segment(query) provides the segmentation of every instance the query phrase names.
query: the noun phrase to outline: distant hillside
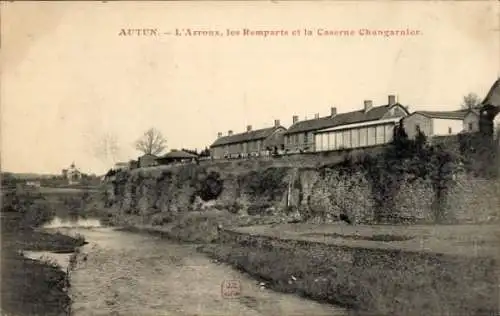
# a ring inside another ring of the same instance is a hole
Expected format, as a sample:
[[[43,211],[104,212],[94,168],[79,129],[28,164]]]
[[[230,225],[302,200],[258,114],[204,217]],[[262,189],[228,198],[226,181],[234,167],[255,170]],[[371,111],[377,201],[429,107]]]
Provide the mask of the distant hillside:
[[[43,179],[47,179],[51,178],[55,176],[59,176],[61,175],[50,174],[46,174],[26,173],[20,173],[6,172],[2,172],[1,175],[3,177],[10,177],[21,180],[26,180]]]

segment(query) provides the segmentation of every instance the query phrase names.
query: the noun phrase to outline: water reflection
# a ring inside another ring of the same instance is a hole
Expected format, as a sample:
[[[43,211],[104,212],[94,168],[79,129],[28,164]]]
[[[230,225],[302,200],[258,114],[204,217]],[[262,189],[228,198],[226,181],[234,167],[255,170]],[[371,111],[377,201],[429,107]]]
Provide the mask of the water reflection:
[[[59,217],[55,217],[48,223],[43,226],[47,229],[66,228],[82,228],[103,227],[98,219],[88,218],[82,218],[76,215],[71,215],[65,218]]]

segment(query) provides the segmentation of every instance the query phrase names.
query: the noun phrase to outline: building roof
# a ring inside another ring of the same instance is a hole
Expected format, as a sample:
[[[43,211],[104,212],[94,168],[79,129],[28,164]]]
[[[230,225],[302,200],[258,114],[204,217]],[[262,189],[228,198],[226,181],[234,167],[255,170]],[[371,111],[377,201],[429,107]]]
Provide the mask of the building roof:
[[[114,167],[116,168],[127,167],[129,166],[129,163],[127,162],[117,162]]]
[[[174,150],[160,157],[159,159],[190,159],[195,158],[198,156],[181,150]]]
[[[479,116],[480,114],[481,107],[479,106],[477,107],[475,107],[467,111],[467,112],[464,117],[471,113],[475,114]]]
[[[369,111],[365,113],[364,109],[338,114],[334,116],[329,116],[316,119],[306,120],[297,122],[290,127],[286,133],[287,134],[317,130],[349,124],[359,123],[381,119],[391,107],[400,106],[407,111],[401,104],[397,103],[393,105],[387,105],[372,107]]]
[[[230,136],[224,136],[217,139],[210,147],[214,147],[237,143],[252,141],[266,138],[273,134],[276,130],[285,127],[279,126],[272,126],[274,127],[265,128],[237,134]]]
[[[482,105],[491,105],[495,106],[500,107],[500,78],[498,78],[492,86],[489,91],[482,103]]]
[[[155,159],[159,157],[153,154],[147,153],[139,157],[139,159],[146,158],[150,158],[148,157]]]
[[[458,110],[454,111],[417,111],[411,114],[420,114],[425,116],[429,118],[444,119],[448,119],[463,120],[468,113],[470,112],[474,112],[475,111],[467,110]]]

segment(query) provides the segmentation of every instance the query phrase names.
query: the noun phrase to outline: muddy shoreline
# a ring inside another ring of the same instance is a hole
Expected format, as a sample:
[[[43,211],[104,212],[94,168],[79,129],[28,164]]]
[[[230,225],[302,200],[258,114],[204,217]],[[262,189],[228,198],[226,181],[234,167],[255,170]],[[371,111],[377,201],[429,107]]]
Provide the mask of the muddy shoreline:
[[[2,215],[1,290],[1,308],[2,314],[11,315],[67,315],[71,308],[71,299],[67,292],[70,286],[67,272],[56,263],[49,260],[34,260],[22,255],[26,251],[46,251],[56,253],[75,253],[77,249],[87,243],[82,237],[75,238],[58,233],[53,234],[39,230],[33,227],[22,225],[16,212],[6,212],[2,209]]]

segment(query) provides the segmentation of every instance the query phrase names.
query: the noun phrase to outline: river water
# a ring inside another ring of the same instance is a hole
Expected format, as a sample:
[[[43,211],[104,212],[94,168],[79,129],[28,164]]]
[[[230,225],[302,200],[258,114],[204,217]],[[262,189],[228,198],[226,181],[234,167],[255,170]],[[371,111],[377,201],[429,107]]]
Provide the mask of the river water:
[[[70,294],[73,300],[72,315],[232,315],[349,315],[346,310],[332,305],[322,304],[290,294],[277,293],[259,285],[257,281],[235,270],[229,266],[215,262],[196,251],[196,245],[176,243],[154,236],[120,231],[110,227],[102,227],[97,220],[85,219],[66,221],[57,217],[44,228],[50,231],[59,231],[69,235],[82,234],[89,243],[81,247],[76,266],[70,275]],[[30,252],[25,254],[33,258],[49,255],[65,269],[69,261],[69,255]],[[229,282],[237,287],[233,296],[228,297],[227,289],[223,289],[222,285]]]

